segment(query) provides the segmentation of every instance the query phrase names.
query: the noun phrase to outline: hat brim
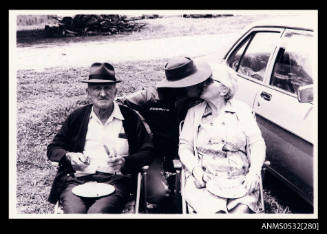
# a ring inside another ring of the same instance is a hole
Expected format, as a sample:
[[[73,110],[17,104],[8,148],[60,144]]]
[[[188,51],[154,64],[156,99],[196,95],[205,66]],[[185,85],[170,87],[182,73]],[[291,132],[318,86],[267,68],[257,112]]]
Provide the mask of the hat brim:
[[[159,88],[180,88],[187,87],[199,84],[206,80],[211,76],[212,72],[210,66],[206,63],[201,62],[196,64],[197,68],[197,72],[191,75],[179,80],[174,81],[164,80],[161,81],[157,83],[156,87]]]
[[[119,80],[114,81],[110,80],[96,79],[93,79],[89,80],[84,80],[80,82],[85,83],[119,83],[122,81],[120,80]]]

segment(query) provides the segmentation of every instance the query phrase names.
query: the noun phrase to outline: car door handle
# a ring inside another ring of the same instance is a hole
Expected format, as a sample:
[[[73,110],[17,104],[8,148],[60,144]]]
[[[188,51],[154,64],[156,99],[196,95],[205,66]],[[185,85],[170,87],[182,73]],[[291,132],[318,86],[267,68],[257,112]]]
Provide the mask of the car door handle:
[[[264,92],[263,91],[260,95],[262,98],[268,101],[272,100],[271,99],[271,94]]]

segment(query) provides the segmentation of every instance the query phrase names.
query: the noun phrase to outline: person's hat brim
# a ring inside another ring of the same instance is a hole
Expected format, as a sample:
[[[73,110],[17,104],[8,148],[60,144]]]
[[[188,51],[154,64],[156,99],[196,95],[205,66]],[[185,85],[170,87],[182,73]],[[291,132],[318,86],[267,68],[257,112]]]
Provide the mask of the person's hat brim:
[[[120,80],[115,80],[117,81],[110,80],[96,79],[92,79],[90,80],[84,80],[80,82],[85,83],[119,83],[122,81]]]
[[[157,83],[156,87],[159,88],[180,88],[187,87],[199,84],[206,80],[211,76],[212,72],[210,66],[206,63],[198,63],[196,64],[197,68],[197,72],[182,79],[175,81],[163,80]]]

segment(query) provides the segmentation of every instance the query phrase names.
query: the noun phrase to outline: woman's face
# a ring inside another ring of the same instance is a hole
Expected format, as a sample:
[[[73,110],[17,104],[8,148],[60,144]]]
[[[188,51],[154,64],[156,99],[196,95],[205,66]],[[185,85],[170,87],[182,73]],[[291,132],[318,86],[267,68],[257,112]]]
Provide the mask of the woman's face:
[[[200,98],[206,100],[210,100],[221,97],[222,98],[224,98],[225,94],[229,91],[228,90],[223,84],[216,80],[211,79],[209,83],[208,81],[203,87],[203,90],[201,95]]]

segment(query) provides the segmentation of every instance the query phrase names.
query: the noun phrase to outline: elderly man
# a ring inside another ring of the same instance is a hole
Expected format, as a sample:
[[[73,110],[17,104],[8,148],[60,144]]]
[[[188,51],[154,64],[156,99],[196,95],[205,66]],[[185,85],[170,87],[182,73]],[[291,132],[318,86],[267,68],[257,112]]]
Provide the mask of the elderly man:
[[[115,75],[114,67],[108,63],[93,63],[90,69],[89,79],[83,82],[88,84],[86,91],[91,104],[75,110],[67,119],[47,149],[48,158],[52,161],[59,162],[59,168],[48,200],[54,203],[59,199],[63,207],[64,213],[120,213],[124,207],[130,192],[131,175],[137,173],[144,165],[148,165],[152,161],[153,151],[153,145],[151,139],[138,115],[131,109],[117,104],[114,100],[117,93],[116,83],[120,82]],[[115,190],[112,194],[105,196],[92,198],[74,195],[73,188],[91,181],[113,185]]]
[[[169,184],[161,174],[162,171],[174,172],[173,163],[173,159],[178,158],[178,151],[179,135],[178,131],[180,121],[184,120],[188,108],[198,103],[201,92],[201,83],[208,79],[211,75],[211,69],[207,63],[195,62],[190,58],[186,57],[176,57],[168,60],[164,68],[165,78],[156,84],[156,87],[143,90],[120,99],[126,105],[138,111],[142,116],[147,124],[148,124],[153,135],[153,140],[156,154],[155,158],[148,171],[148,201],[158,208],[157,212],[171,213],[176,211],[174,207],[168,208],[170,204],[173,204],[169,198]]]

